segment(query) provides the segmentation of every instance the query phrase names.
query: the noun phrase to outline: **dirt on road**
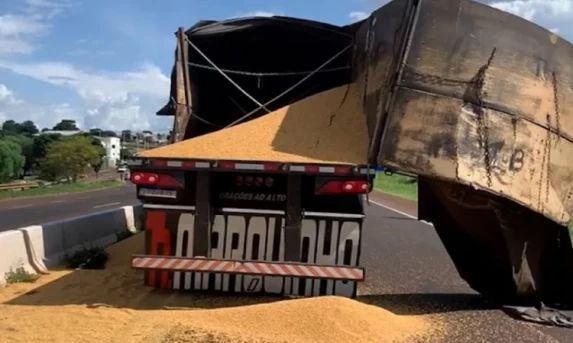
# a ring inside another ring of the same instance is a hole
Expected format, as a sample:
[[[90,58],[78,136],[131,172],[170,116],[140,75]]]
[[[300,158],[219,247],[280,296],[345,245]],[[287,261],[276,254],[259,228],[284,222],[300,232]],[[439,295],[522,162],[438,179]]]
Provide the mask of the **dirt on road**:
[[[340,297],[325,297],[290,300],[262,297],[221,296],[156,290],[143,286],[143,273],[130,269],[130,254],[141,252],[144,236],[140,234],[108,248],[111,257],[106,270],[55,271],[33,284],[16,284],[0,289],[0,336],[3,342],[41,343],[48,342],[159,342],[165,343],[188,342],[360,342],[368,343],[436,341],[446,330],[438,319],[423,315],[397,315],[383,308]]]

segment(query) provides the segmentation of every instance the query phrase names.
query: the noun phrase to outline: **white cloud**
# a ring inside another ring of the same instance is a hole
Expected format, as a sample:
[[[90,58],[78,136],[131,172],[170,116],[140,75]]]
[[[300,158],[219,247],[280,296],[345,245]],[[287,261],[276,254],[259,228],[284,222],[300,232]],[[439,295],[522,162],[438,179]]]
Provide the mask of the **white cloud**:
[[[350,12],[349,15],[350,19],[351,19],[355,21],[359,21],[367,18],[369,15],[368,13],[359,11],[352,11],[354,12]]]
[[[3,84],[0,84],[0,110],[1,110],[6,106],[17,104],[21,103],[21,100],[19,100],[15,97],[14,92],[7,88],[7,86]]]
[[[266,11],[251,11],[253,12],[249,12],[238,15],[238,17],[270,17],[280,15],[272,12]]]
[[[26,76],[58,86],[69,88],[74,90],[83,98],[87,100],[93,99],[104,100],[112,98],[122,98],[127,94],[132,93],[161,98],[166,98],[169,90],[170,80],[157,66],[150,64],[144,64],[139,68],[132,71],[122,72],[90,71],[81,69],[69,64],[56,62],[50,62],[23,64],[6,60],[0,60],[0,68],[7,69],[15,73]]]
[[[100,68],[93,69],[81,68],[73,64],[56,61],[42,61],[23,63],[15,57],[19,54],[33,54],[38,47],[37,40],[48,36],[55,17],[71,6],[75,6],[74,0],[22,0],[23,5],[18,12],[0,15],[0,70],[8,70],[13,73],[40,81],[59,88],[67,89],[77,94],[79,99],[71,103],[38,103],[33,97],[27,98],[24,93],[20,95],[22,100],[11,91],[7,85],[0,85],[0,119],[32,120],[42,127],[51,127],[63,119],[74,119],[81,128],[100,127],[106,129],[146,129],[155,128],[168,129],[173,118],[158,118],[154,113],[167,102],[170,86],[170,80],[156,65],[145,63],[136,68],[121,72],[109,72]],[[94,55],[88,48],[97,42],[93,40],[81,39],[75,43],[83,45],[70,49],[68,56],[85,54]],[[106,49],[98,49],[98,55],[113,53]]]
[[[167,127],[168,118],[156,118],[154,113],[167,101],[170,87],[170,79],[157,67],[151,64],[144,64],[139,68],[131,71],[123,72],[90,71],[81,69],[68,64],[53,62],[30,64],[21,64],[13,62],[0,60],[0,67],[21,75],[29,77],[57,86],[73,90],[82,100],[81,106],[74,108],[68,105],[63,107],[59,106],[40,110],[41,116],[37,115],[39,109],[34,109],[34,114],[29,114],[27,119],[38,120],[45,116],[52,123],[56,118],[63,119],[74,119],[82,128],[99,127],[110,129],[120,129],[124,128],[139,129],[148,129],[155,125],[161,125]],[[23,109],[13,105],[8,111],[3,111],[13,118],[18,118]],[[46,123],[39,123],[49,126],[54,124]]]
[[[48,29],[48,25],[35,17],[10,14],[6,14],[4,15],[0,15],[0,55],[17,54],[31,54],[35,49],[33,43],[32,44],[33,39],[41,35],[44,31]]]
[[[33,53],[40,46],[37,42],[39,38],[48,34],[51,27],[51,20],[63,12],[64,9],[72,6],[72,3],[66,0],[24,0],[25,7],[21,8],[21,13],[5,13],[0,16],[0,55],[29,54]]]
[[[500,1],[490,2],[488,5],[524,18],[531,21],[538,15],[544,15],[570,17],[573,13],[573,1],[569,0],[511,0],[507,1]]]

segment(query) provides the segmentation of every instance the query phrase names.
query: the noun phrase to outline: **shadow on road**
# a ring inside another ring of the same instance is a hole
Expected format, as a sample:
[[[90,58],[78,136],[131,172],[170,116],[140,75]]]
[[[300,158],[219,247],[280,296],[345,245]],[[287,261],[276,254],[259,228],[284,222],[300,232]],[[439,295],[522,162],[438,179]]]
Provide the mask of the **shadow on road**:
[[[359,296],[357,300],[367,304],[378,306],[399,315],[419,315],[469,311],[492,310],[500,308],[492,304],[488,304],[482,296],[475,294],[461,294],[454,293],[450,294],[436,293],[420,294],[393,294],[369,295]]]

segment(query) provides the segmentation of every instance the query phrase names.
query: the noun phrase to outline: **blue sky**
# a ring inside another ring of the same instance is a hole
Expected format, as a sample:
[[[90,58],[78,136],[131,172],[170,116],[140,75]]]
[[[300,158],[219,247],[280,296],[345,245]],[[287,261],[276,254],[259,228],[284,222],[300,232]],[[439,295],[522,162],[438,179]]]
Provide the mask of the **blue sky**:
[[[0,122],[7,119],[33,120],[41,127],[50,127],[62,119],[75,119],[82,128],[98,127],[117,130],[126,128],[167,131],[172,124],[168,118],[157,118],[154,113],[165,104],[169,89],[169,73],[171,68],[175,41],[173,33],[179,26],[189,27],[202,18],[217,20],[246,15],[268,15],[275,14],[307,18],[337,24],[346,24],[356,21],[383,4],[385,0],[162,0],[0,0]],[[480,0],[535,22],[573,41],[573,0],[514,0],[500,1]]]

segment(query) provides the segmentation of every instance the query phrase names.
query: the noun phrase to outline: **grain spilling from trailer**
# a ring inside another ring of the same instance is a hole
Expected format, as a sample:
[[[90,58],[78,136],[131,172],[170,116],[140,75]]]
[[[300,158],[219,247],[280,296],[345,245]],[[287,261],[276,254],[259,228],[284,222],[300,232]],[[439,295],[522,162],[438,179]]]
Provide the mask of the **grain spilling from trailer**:
[[[367,164],[368,136],[365,117],[363,113],[357,85],[349,84],[320,93],[284,107],[260,118],[222,130],[166,146],[142,152],[139,156],[152,158],[169,157],[197,159],[223,160],[270,161],[300,163]]]
[[[159,292],[141,284],[141,272],[129,268],[130,255],[143,253],[145,234],[140,233],[105,249],[111,257],[104,270],[56,270],[33,283],[14,284],[0,289],[0,336],[3,342],[43,343],[48,342],[77,342],[71,337],[81,337],[81,342],[161,342],[165,343],[186,342],[250,342],[375,343],[425,341],[436,342],[448,331],[447,323],[438,315],[397,312],[394,306],[386,307],[376,302],[377,297],[370,297],[368,303],[332,296],[282,301],[268,297],[235,297],[174,292]]]

